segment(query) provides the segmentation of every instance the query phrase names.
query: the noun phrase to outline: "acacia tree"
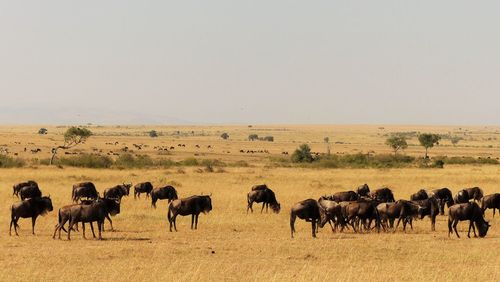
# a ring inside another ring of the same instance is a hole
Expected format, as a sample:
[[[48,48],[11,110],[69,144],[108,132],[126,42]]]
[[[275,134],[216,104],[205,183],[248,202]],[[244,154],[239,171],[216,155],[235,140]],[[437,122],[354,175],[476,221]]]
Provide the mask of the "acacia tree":
[[[401,135],[395,135],[391,137],[390,137],[386,140],[386,144],[391,147],[394,152],[395,156],[396,156],[398,150],[402,149],[403,150],[407,148],[408,146],[407,142],[405,137]]]
[[[312,162],[314,159],[311,153],[311,148],[306,144],[301,144],[298,149],[296,149],[294,153],[292,155],[292,161],[297,163],[304,162]]]
[[[229,138],[229,134],[225,132],[223,133],[222,133],[220,137],[225,140],[227,140]]]
[[[59,149],[66,150],[85,142],[92,134],[93,133],[89,130],[85,128],[75,127],[70,127],[64,134],[64,141],[63,145],[62,145],[52,148],[52,156],[50,160],[50,165],[52,165],[55,157],[58,152]]]
[[[425,149],[425,159],[429,158],[428,157],[428,149],[434,147],[434,145],[439,145],[439,140],[442,138],[437,134],[425,133],[419,135],[418,139],[420,143]]]

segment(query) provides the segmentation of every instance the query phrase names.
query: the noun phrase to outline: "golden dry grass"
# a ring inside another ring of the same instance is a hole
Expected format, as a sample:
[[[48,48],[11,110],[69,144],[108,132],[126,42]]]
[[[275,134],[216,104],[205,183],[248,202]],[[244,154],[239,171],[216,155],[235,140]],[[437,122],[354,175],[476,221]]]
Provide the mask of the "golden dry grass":
[[[253,167],[243,168],[226,168],[226,173],[197,173],[194,167],[184,168],[185,174],[175,169],[124,170],[39,167],[0,170],[0,202],[3,207],[0,211],[1,243],[0,263],[3,267],[0,276],[0,281],[23,280],[114,280],[121,281],[170,280],[183,281],[202,280],[273,281],[294,280],[357,280],[394,281],[423,280],[498,281],[500,277],[500,217],[492,218],[491,210],[487,212],[487,218],[493,226],[485,239],[466,239],[466,222],[459,224],[462,239],[447,237],[446,216],[438,216],[437,231],[431,233],[429,218],[416,222],[414,231],[378,234],[332,233],[328,226],[321,230],[316,240],[310,237],[310,225],[298,220],[296,239],[290,239],[289,208],[293,203],[308,198],[317,198],[321,195],[354,188],[368,182],[372,188],[388,185],[394,190],[396,198],[408,198],[410,194],[421,188],[450,187],[454,193],[461,187],[481,186],[487,194],[499,191],[500,166],[448,166],[444,169],[328,169],[272,168],[265,166],[266,159],[236,153],[243,146],[256,146],[279,154],[281,150],[291,150],[297,146],[295,142],[314,141],[318,149],[323,148],[322,139],[333,127],[348,140],[359,140],[359,150],[365,151],[383,146],[383,138],[371,136],[379,127],[360,127],[296,126],[287,131],[273,131],[277,141],[273,143],[243,141],[250,129],[243,127],[195,127],[209,135],[182,138],[162,137],[154,140],[141,136],[134,136],[132,132],[142,133],[150,127],[125,129],[110,127],[92,129],[96,132],[107,133],[129,132],[133,136],[123,137],[98,135],[91,138],[84,148],[106,148],[104,142],[118,139],[126,143],[160,143],[213,144],[215,152],[203,151],[206,157],[228,160],[246,159]],[[104,241],[84,240],[79,233],[73,233],[71,242],[51,238],[57,219],[57,209],[70,202],[71,184],[85,180],[92,180],[100,190],[124,182],[152,181],[155,185],[174,183],[181,197],[202,193],[213,193],[213,211],[208,215],[200,215],[199,230],[190,231],[190,217],[178,217],[178,233],[168,233],[165,202],[161,202],[155,211],[143,197],[139,201],[129,197],[122,202],[122,213],[113,218],[116,232],[104,232]],[[51,194],[55,210],[37,221],[36,236],[30,235],[30,220],[20,219],[20,237],[9,237],[10,205],[17,200],[11,196],[12,184],[28,179],[37,180],[44,194]],[[259,183],[267,183],[276,193],[282,207],[281,214],[260,214],[258,205],[254,214],[246,214],[246,194],[251,186]],[[12,144],[17,140],[33,142],[37,146],[47,146],[50,142],[42,138],[61,138],[57,135],[39,136],[32,133],[39,127],[2,127],[1,143]],[[440,147],[433,149],[433,153],[443,150],[459,155],[498,155],[498,148],[489,148],[490,143],[497,147],[498,140],[488,141],[465,141],[461,147]],[[192,147],[183,151],[174,151],[172,158],[181,158],[194,155]],[[475,128],[485,139],[495,135],[495,129]],[[221,131],[228,131],[235,140],[227,142],[218,140]],[[398,127],[398,131],[411,131],[413,127]],[[421,149],[415,148],[415,153],[421,153]]]

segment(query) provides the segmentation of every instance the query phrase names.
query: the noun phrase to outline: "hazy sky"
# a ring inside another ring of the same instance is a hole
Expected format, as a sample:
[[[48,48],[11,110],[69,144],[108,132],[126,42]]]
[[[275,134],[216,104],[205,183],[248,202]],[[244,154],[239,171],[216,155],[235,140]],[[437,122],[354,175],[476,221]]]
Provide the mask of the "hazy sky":
[[[0,122],[54,122],[54,119],[99,122],[133,123],[189,121],[197,123],[365,123],[500,124],[500,1],[460,1],[456,0],[424,1],[294,1],[290,0],[276,1],[214,1],[102,1],[0,1]]]

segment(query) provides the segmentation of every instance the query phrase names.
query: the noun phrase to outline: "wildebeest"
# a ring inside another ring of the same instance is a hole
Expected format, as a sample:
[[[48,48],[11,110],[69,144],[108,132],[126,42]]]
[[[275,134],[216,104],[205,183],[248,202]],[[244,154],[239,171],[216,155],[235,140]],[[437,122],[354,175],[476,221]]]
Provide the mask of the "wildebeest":
[[[341,205],[334,201],[328,200],[322,197],[318,199],[319,211],[320,214],[319,225],[322,229],[328,221],[331,227],[333,232],[336,232],[338,226],[340,225],[344,226],[345,224],[341,209]],[[334,227],[332,224],[333,221]]]
[[[456,194],[454,198],[454,202],[457,204],[468,203],[470,198],[467,190],[463,189],[464,190],[461,190]]]
[[[410,222],[410,226],[413,230],[412,219],[418,215],[419,208],[419,204],[404,200],[399,200],[393,203],[381,203],[377,205],[377,210],[384,228],[389,227],[393,228],[394,220],[398,219],[395,229],[396,230],[400,223],[403,219],[403,231],[407,230],[406,229],[406,224]],[[390,222],[388,227],[387,222]]]
[[[275,213],[280,213],[280,205],[276,198],[275,193],[264,184],[265,188],[260,187],[254,190],[257,186],[252,187],[252,191],[247,194],[247,214],[249,209],[253,214],[253,210],[252,206],[254,202],[258,203],[262,203],[262,207],[261,212],[262,213],[265,207],[267,213],[269,205],[270,205],[272,209]]]
[[[95,186],[92,182],[81,182],[83,183],[78,183],[73,185],[72,194],[72,198],[73,202],[77,202],[82,198],[92,199],[96,199],[98,198],[98,194],[97,190]]]
[[[173,186],[167,185],[167,186],[156,188],[155,187],[151,193],[152,205],[155,209],[156,208],[156,204],[157,200],[168,199],[169,204],[172,200],[174,200],[178,199],[178,195],[176,190]]]
[[[484,196],[481,200],[481,210],[483,211],[483,215],[486,209],[493,209],[493,218],[495,215],[495,209],[499,209],[500,212],[500,193],[495,193],[493,194]]]
[[[256,185],[252,186],[251,190],[253,191],[262,190],[269,189],[267,185],[265,184],[258,184],[260,185]]]
[[[442,215],[444,214],[444,210],[445,204],[446,204],[448,208],[454,205],[454,200],[451,192],[450,189],[446,188],[442,188],[438,189],[432,190],[431,194],[435,196],[439,203],[440,213]]]
[[[130,188],[133,184],[120,184],[122,185],[117,185],[113,187],[104,190],[104,198],[113,199],[119,199],[121,202],[122,197],[130,195],[129,194]]]
[[[362,185],[357,188],[357,194],[361,197],[368,197],[370,193],[370,190],[368,184],[367,185],[366,183]]]
[[[190,197],[181,199],[176,199],[170,202],[168,209],[167,217],[170,225],[170,232],[172,232],[172,226],[174,226],[175,231],[177,231],[176,224],[176,219],[178,215],[184,216],[191,215],[191,229],[197,229],[198,218],[200,213],[209,213],[212,209],[211,195],[195,195]]]
[[[470,239],[470,232],[471,228],[473,229],[475,238],[477,236],[475,231],[474,224],[477,229],[480,237],[485,237],[490,226],[484,219],[482,211],[478,204],[474,202],[469,202],[461,204],[456,204],[449,208],[448,227],[449,230],[448,237],[450,237],[450,235],[454,230],[458,238],[460,238],[456,227],[460,221],[469,220],[469,225],[468,236]]]
[[[483,192],[481,188],[477,187],[473,187],[471,188],[467,188],[463,189],[466,190],[468,194],[470,200],[480,201],[481,200],[483,196]]]
[[[297,217],[306,221],[307,222],[311,222],[312,226],[312,237],[316,238],[316,232],[317,224],[320,218],[320,214],[318,202],[313,199],[307,199],[302,201],[301,201],[292,206],[290,214],[290,220],[291,236],[293,239],[293,234],[296,232],[294,226]]]
[[[438,199],[434,196],[432,196],[427,199],[412,201],[415,203],[419,205],[421,207],[418,211],[419,218],[422,219],[426,216],[429,216],[431,220],[431,230],[435,232],[435,228],[436,218],[440,211],[439,203]]]
[[[17,196],[19,199],[19,192],[21,189],[22,188],[26,186],[34,186],[38,187],[38,183],[32,180],[28,180],[27,182],[24,182],[16,184],[13,187],[13,197],[14,195]]]
[[[25,186],[20,189],[19,194],[19,195],[22,201],[23,200],[30,198],[34,198],[41,197],[42,195],[42,193],[38,186]]]
[[[139,183],[134,186],[134,199],[139,198],[141,193],[146,193],[146,197],[147,199],[150,195],[153,189],[151,182],[142,182],[144,183]]]
[[[425,189],[420,189],[419,191],[415,193],[410,196],[410,200],[413,201],[424,200],[429,198],[428,194]]]
[[[92,222],[97,222],[98,228],[98,240],[102,239],[101,233],[103,229],[104,220],[108,214],[113,215],[120,213],[120,203],[118,200],[114,199],[99,198],[99,199],[88,205],[77,205],[70,207],[69,216],[68,236],[68,240],[70,240],[70,235],[74,225],[80,222],[85,223],[91,223],[91,227],[93,230]],[[85,239],[85,224],[82,225],[83,236]],[[59,228],[59,233],[64,223],[63,221],[61,224],[58,224]],[[54,232],[54,235],[57,230]]]
[[[17,229],[18,227],[17,221],[18,223],[19,218],[32,218],[32,234],[35,235],[34,229],[36,220],[38,216],[43,215],[53,210],[52,202],[50,196],[47,197],[42,197],[32,198],[18,202],[13,204],[11,208],[11,220],[10,225],[9,234],[10,236],[12,227],[13,225],[16,235],[18,235]]]
[[[329,200],[337,202],[350,201],[354,201],[358,200],[359,197],[357,193],[353,191],[341,191],[343,192],[338,192],[331,195],[325,196],[323,196],[323,198]]]
[[[381,188],[374,191],[370,193],[370,196],[371,198],[380,202],[395,202],[394,196],[392,191],[390,188],[384,187],[386,188]]]
[[[375,221],[378,232],[380,231],[380,218],[376,206],[380,203],[374,200],[370,201],[362,200],[363,201],[349,202],[344,202],[340,203],[342,207],[342,214],[346,222],[352,226],[355,232],[362,232],[361,225],[363,225],[366,230],[369,230],[372,222],[374,219]],[[355,226],[358,225],[358,227]]]

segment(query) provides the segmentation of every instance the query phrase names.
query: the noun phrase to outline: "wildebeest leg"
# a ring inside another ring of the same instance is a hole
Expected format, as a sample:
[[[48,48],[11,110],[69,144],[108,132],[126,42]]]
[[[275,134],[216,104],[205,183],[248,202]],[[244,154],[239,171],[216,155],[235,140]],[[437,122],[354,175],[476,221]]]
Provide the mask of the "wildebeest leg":
[[[432,215],[431,218],[431,231],[435,231],[436,215]]]
[[[253,200],[249,199],[249,197],[247,197],[247,204],[248,202],[247,209],[247,214],[250,209],[253,214],[253,207],[252,209],[253,204]]]
[[[34,230],[37,217],[38,216],[33,216],[32,219],[32,235],[36,235],[35,234]]]
[[[312,226],[312,237],[315,238],[316,238],[316,220],[312,220],[311,222]]]
[[[450,217],[448,219],[448,232],[449,230],[448,235],[449,239],[450,238],[450,234],[453,232],[452,227],[452,221]]]
[[[85,230],[85,225],[82,221],[82,230],[83,238],[86,239]],[[93,224],[91,223],[90,223],[91,225]]]
[[[268,211],[269,203],[265,202],[266,209],[266,213],[268,213]]]
[[[454,220],[453,224],[453,228],[458,238],[460,238],[460,237],[457,230],[457,226],[459,222],[459,220]]]
[[[112,231],[114,231],[113,224],[112,226],[112,221],[108,213],[106,216],[106,219],[110,222],[111,230]],[[104,221],[103,222],[104,224]]]
[[[195,229],[197,229],[198,220],[199,214],[196,214],[195,219]]]
[[[265,206],[265,202],[263,202],[261,212],[262,214]]]
[[[102,234],[101,234],[102,232],[104,220],[101,221],[100,219],[97,223],[98,225],[98,239],[101,240],[102,240]]]
[[[191,223],[191,229],[193,229],[194,224],[195,214],[192,214]]]
[[[396,226],[394,230],[395,233],[400,223],[401,219],[401,218],[400,216],[397,222]],[[404,227],[405,227],[404,221],[403,223]]]
[[[68,228],[67,239],[70,240],[71,240],[70,238],[70,234],[73,229],[73,225],[75,224],[72,220],[71,218],[68,226]]]
[[[472,229],[474,234],[474,237],[477,237],[476,233],[475,226],[472,222],[471,220]]]
[[[9,231],[9,235],[11,236],[11,230],[13,225],[14,225],[14,229],[16,230],[16,226],[14,222],[15,221],[15,217],[13,216],[11,219]]]
[[[296,218],[296,216],[294,212],[292,211],[290,215],[290,224],[291,234],[291,238],[293,238],[293,235],[295,231],[294,225]]]

